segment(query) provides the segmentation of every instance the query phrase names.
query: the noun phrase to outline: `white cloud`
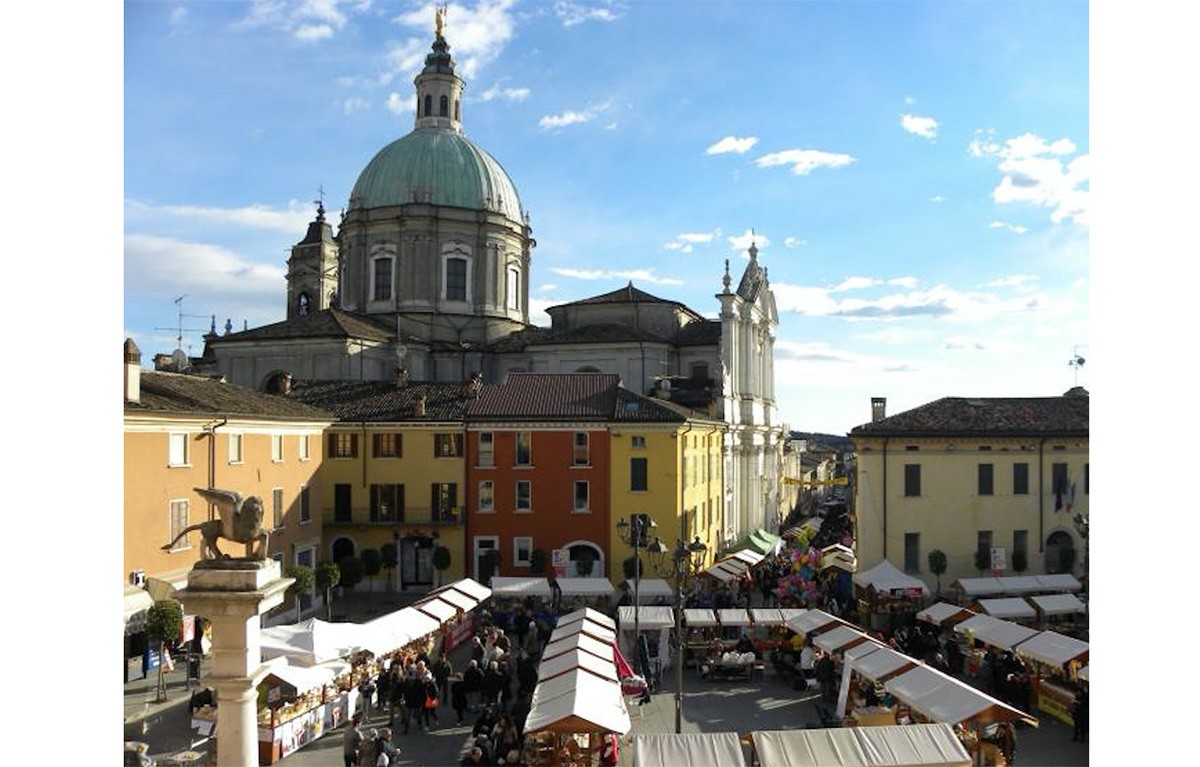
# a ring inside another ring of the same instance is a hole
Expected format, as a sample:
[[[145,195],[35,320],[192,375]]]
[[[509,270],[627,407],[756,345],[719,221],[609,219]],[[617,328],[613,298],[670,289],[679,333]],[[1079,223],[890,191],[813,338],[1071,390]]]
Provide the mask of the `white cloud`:
[[[808,244],[807,241],[794,237],[787,237],[784,241],[784,246],[787,248],[792,248]]]
[[[906,95],[904,98],[904,103],[911,106],[917,102],[911,95]]]
[[[517,88],[503,88],[498,83],[479,95],[481,100],[487,102],[498,98],[508,101],[517,102],[526,100],[531,94],[530,89],[525,87]]]
[[[689,253],[693,252],[693,245],[698,244],[710,245],[713,240],[721,235],[721,230],[719,227],[710,232],[684,233],[677,235],[675,240],[664,245],[664,249],[679,251],[685,253]]]
[[[334,33],[334,29],[329,25],[323,23],[318,25],[303,25],[297,28],[294,33],[294,37],[299,40],[306,41],[313,41],[330,38]]]
[[[169,294],[178,292],[185,287],[191,296],[205,296],[211,301],[230,295],[236,297],[258,296],[273,302],[278,300],[280,286],[284,284],[285,272],[281,266],[255,263],[224,247],[203,243],[181,241],[164,237],[130,234],[125,237],[124,246],[126,291],[139,294]]]
[[[983,287],[991,288],[998,287],[1020,287],[1029,285],[1032,282],[1036,282],[1039,278],[1034,275],[1016,274],[1000,278],[984,283]]]
[[[959,322],[985,322],[1004,315],[1027,315],[1039,311],[1052,302],[1043,294],[1027,293],[1003,296],[981,291],[963,291],[943,285],[920,291],[909,289],[902,292],[892,292],[872,298],[838,298],[833,295],[842,289],[849,280],[831,289],[774,282],[772,286],[779,311],[793,311],[806,316],[838,317],[849,320],[947,320]],[[881,284],[876,280],[873,285]]]
[[[541,292],[548,292],[553,291],[558,289],[558,285],[550,283],[541,285],[538,289]]]
[[[388,96],[385,105],[386,109],[393,114],[401,115],[407,113],[415,113],[415,102],[413,97],[404,97],[395,92],[391,92]]]
[[[598,7],[594,5],[586,5],[560,0],[554,4],[554,12],[564,27],[569,28],[589,21],[612,22],[621,19],[625,10],[624,5],[607,0],[604,7]]]
[[[502,53],[514,35],[515,21],[510,11],[515,0],[479,0],[473,8],[454,3],[447,4],[444,34],[457,65],[458,72],[464,79],[471,80]],[[421,52],[421,62],[428,48],[433,29],[434,9],[440,4],[428,3],[394,18],[397,23],[417,30],[419,37],[416,42]],[[403,69],[404,74],[414,74],[420,63]]]
[[[1009,224],[1005,222],[997,220],[993,220],[987,224],[987,228],[1005,228],[1010,231],[1017,234],[1025,234],[1028,230],[1026,227],[1018,225]]]
[[[831,292],[842,292],[863,289],[880,284],[880,280],[866,277],[848,277],[835,287],[831,289]]]
[[[758,167],[763,168],[784,165],[792,165],[792,173],[799,175],[808,175],[812,170],[823,167],[835,168],[847,165],[855,161],[853,157],[846,154],[832,153],[816,150],[807,150],[791,149],[764,155],[753,162]]]
[[[1024,203],[1052,209],[1051,219],[1055,224],[1068,220],[1086,226],[1088,222],[1090,155],[1080,155],[1064,165],[1063,158],[1078,151],[1076,145],[1065,137],[1051,143],[1029,132],[1001,143],[994,140],[989,132],[985,132],[984,137],[973,140],[967,147],[971,156],[996,160],[1002,178],[991,194],[997,204]]]
[[[253,205],[236,208],[223,208],[192,205],[175,205],[153,206],[127,200],[125,205],[148,212],[158,211],[172,215],[224,225],[232,225],[255,229],[260,229],[284,232],[290,235],[305,231],[308,223],[314,216],[313,208],[296,200],[290,200],[285,211],[262,205]]]
[[[584,280],[611,280],[616,279],[666,285],[682,285],[683,281],[675,278],[659,277],[654,274],[652,270],[641,269],[637,270],[614,271],[604,270],[586,270],[555,267],[550,270],[554,273],[566,277]]]
[[[917,277],[901,277],[897,278],[888,279],[887,284],[906,288],[910,289],[915,288],[918,283]]]
[[[732,249],[743,253],[743,257],[748,258],[748,250],[751,244],[755,244],[758,249],[761,250],[768,246],[771,241],[764,235],[760,232],[755,232],[747,228],[743,234],[729,237],[727,239]]]
[[[706,154],[713,155],[731,153],[743,154],[755,146],[758,142],[758,137],[751,137],[739,138],[732,136],[727,136],[706,148]]]
[[[694,250],[691,244],[676,241],[667,243],[664,245],[664,249],[679,251],[685,253],[690,253]]]
[[[944,202],[945,198],[941,195],[936,195],[930,199],[931,202],[938,203]]]
[[[575,124],[588,123],[609,108],[609,102],[596,106],[592,106],[580,112],[568,110],[559,115],[545,115],[539,121],[539,127],[547,130],[558,129]]]
[[[357,96],[353,96],[343,100],[343,113],[348,115],[370,109],[370,103],[364,98]]]
[[[348,6],[357,11],[364,10],[361,3],[343,2],[339,0],[302,0],[298,2],[285,2],[281,0],[254,0],[247,15],[232,24],[233,29],[250,29],[263,27],[286,33],[303,42],[310,42],[329,38],[344,27],[347,21],[347,16],[342,9]]]
[[[174,34],[183,24],[189,12],[187,7],[179,6],[172,9],[168,18],[168,25],[170,29],[170,34]]]
[[[922,117],[906,113],[901,116],[901,124],[903,129],[911,134],[917,135],[929,139],[935,139],[939,125],[936,119],[929,117]]]

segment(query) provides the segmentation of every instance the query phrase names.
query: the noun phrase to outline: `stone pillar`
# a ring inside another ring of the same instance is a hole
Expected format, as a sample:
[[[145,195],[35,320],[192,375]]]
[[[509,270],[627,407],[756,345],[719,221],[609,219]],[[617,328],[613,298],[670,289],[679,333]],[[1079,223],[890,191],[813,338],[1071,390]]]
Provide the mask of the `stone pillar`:
[[[260,615],[282,603],[285,591],[295,579],[281,577],[280,565],[277,561],[211,560],[197,564],[189,574],[187,588],[177,593],[177,597],[190,614],[204,615],[212,621],[213,660],[211,675],[204,681],[216,690],[217,712],[217,763],[225,767],[255,767],[259,766],[256,687],[274,665],[261,663],[260,638]]]

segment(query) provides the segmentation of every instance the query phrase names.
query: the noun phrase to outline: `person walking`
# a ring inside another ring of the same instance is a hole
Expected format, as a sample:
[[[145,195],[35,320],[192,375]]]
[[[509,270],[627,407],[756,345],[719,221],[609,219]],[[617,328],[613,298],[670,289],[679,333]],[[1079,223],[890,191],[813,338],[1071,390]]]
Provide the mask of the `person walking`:
[[[344,767],[356,767],[359,760],[359,751],[362,746],[364,738],[361,728],[362,719],[361,714],[355,712],[349,725],[343,735],[343,749]]]
[[[389,707],[388,726],[394,726],[396,717],[399,716],[403,719],[403,713],[405,694],[405,678],[400,663],[393,663],[389,687],[389,697],[390,703]]]
[[[472,712],[476,710],[478,703],[478,697],[482,686],[483,674],[476,660],[472,659],[463,674],[463,679],[468,702],[468,709]],[[482,645],[479,646],[482,654]]]
[[[464,721],[464,715],[468,706],[466,689],[462,674],[456,674],[451,677],[450,690],[450,697],[452,706],[456,713],[457,717],[457,723],[460,727]]]
[[[422,726],[427,732],[435,725],[440,724],[437,709],[440,704],[440,691],[438,683],[431,672],[427,672],[422,685],[424,696],[422,715]]]
[[[369,673],[362,680],[357,688],[360,698],[360,709],[364,722],[370,722],[373,716],[374,707],[373,704],[376,687],[372,677]]]
[[[372,751],[374,755],[373,767],[393,767],[399,764],[400,751],[392,742],[392,729],[384,727],[380,730],[372,745]]]
[[[422,727],[423,710],[425,702],[424,687],[422,680],[418,678],[416,668],[411,668],[409,674],[404,683],[404,702],[405,710],[403,723],[404,729],[404,734],[409,734],[410,724],[416,723],[418,727]]]
[[[481,690],[483,705],[491,707],[496,706],[502,680],[497,661],[491,661],[486,672],[484,672],[481,685]]]
[[[438,686],[440,699],[444,702],[449,702],[449,679],[454,672],[451,664],[446,654],[443,653],[433,667],[433,674]]]

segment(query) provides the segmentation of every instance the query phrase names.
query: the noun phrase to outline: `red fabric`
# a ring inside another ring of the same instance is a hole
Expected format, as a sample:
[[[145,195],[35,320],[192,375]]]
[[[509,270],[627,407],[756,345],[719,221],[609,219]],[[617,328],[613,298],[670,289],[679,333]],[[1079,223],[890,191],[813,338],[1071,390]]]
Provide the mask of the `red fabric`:
[[[618,677],[623,678],[634,676],[634,671],[619,649],[615,640],[612,644],[613,648],[614,660]]]

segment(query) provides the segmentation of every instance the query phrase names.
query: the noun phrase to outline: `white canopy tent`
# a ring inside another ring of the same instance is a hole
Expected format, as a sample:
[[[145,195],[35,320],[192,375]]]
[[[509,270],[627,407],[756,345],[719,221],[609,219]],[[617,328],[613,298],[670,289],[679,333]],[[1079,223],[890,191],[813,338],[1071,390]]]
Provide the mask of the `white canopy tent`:
[[[855,573],[858,568],[857,557],[853,549],[841,544],[834,544],[822,548],[818,568],[823,571],[831,567],[837,568],[850,573]]]
[[[554,642],[574,634],[581,633],[610,645],[616,638],[616,633],[611,630],[589,620],[584,620],[557,627],[551,632],[548,642]]]
[[[661,669],[665,670],[671,667],[671,658],[668,650],[670,632],[676,625],[672,608],[663,606],[645,606],[639,608],[637,622],[639,632],[658,631],[658,659],[661,664]],[[634,606],[623,605],[619,607],[618,616],[621,638],[620,645],[625,656],[632,659],[637,657],[636,648],[636,639],[634,635]]]
[[[923,581],[901,571],[889,561],[885,559],[869,570],[855,574],[853,578],[854,583],[863,588],[874,588],[876,592],[881,592],[891,594],[898,592],[905,593],[914,590],[919,590],[922,596],[929,596],[929,590]]]
[[[665,579],[655,579],[647,578],[641,580],[637,587],[637,600],[639,604],[648,604],[652,605],[661,600],[672,601],[674,594],[673,589]],[[626,581],[626,589],[632,598],[635,592],[634,581]]]
[[[790,621],[803,615],[808,611],[806,608],[780,608],[780,612],[785,625],[790,623]]]
[[[1003,621],[992,616],[983,614],[975,614],[954,626],[953,630],[960,634],[978,637],[980,631],[984,630]]]
[[[684,764],[693,767],[745,767],[746,763],[742,746],[737,733],[726,732],[722,733],[644,734],[633,736],[633,767],[677,767]]]
[[[439,621],[424,613],[411,607],[407,607],[360,625],[364,631],[363,648],[379,655],[402,647],[413,641],[430,635],[442,625]]]
[[[609,681],[618,682],[614,661],[610,652],[608,660],[603,660],[591,653],[580,649],[575,649],[544,660],[539,664],[537,672],[539,682],[559,676],[577,667]]]
[[[435,597],[413,603],[412,607],[428,615],[441,623],[445,623],[455,618],[459,613],[459,608],[453,604],[439,597]]]
[[[1072,575],[1068,573],[1061,573],[1059,574],[1045,574],[1036,576],[1041,586],[1043,591],[1074,592],[1082,591],[1082,583]]]
[[[329,623],[313,617],[297,624],[271,627],[262,630],[260,642],[262,660],[280,657],[287,658],[290,665],[308,667],[344,657],[368,647],[368,633],[361,624],[345,623]]]
[[[751,608],[750,612],[755,626],[783,626],[785,622],[782,612],[777,608]]]
[[[847,650],[845,654],[846,661],[851,664],[851,669],[870,681],[880,683],[915,666],[916,662],[913,658],[874,642],[870,642],[857,645]]]
[[[1010,650],[1015,646],[1037,635],[1040,631],[1008,621],[1001,620],[996,624],[990,625],[975,634],[979,641],[1001,650]]]
[[[757,565],[765,559],[765,555],[751,549],[742,549],[730,555],[726,561],[737,560],[752,568]]]
[[[869,641],[868,635],[847,626],[839,626],[817,636],[814,640],[814,644],[826,652],[838,652],[850,647]]]
[[[684,608],[684,621],[687,627],[692,628],[704,628],[717,626],[718,622],[715,613],[712,609],[690,608]]]
[[[940,602],[923,609],[916,614],[916,619],[939,626],[945,621],[958,618],[965,619],[974,614],[965,608],[945,602]]]
[[[775,731],[756,731],[751,734],[760,765],[767,767],[968,767],[972,764],[970,756],[949,724],[921,724]]]
[[[583,633],[571,633],[563,637],[548,643],[543,649],[541,655],[542,663],[549,659],[576,649],[580,649],[590,653],[601,659],[613,660],[613,647],[612,642],[605,642]]]
[[[435,597],[450,604],[466,613],[478,606],[480,601],[469,595],[455,589],[445,589],[429,596]]]
[[[556,580],[562,591],[562,597],[598,597],[611,598],[615,590],[614,586],[607,578],[599,577],[563,577]]]
[[[450,589],[456,590],[473,598],[478,602],[482,602],[489,598],[492,594],[492,589],[470,578],[465,578],[442,586],[429,593],[434,594],[439,594],[443,591]]]
[[[269,676],[275,677],[301,692],[306,692],[332,683],[340,671],[334,667],[312,666],[308,667],[294,666],[287,663],[278,663],[270,669]],[[348,668],[348,664],[342,664]]]
[[[613,631],[616,631],[616,622],[611,618],[603,613],[587,607],[575,611],[558,617],[556,628],[560,628],[585,619]]]
[[[1051,631],[1045,631],[1017,644],[1014,650],[1017,654],[1051,666],[1062,667],[1074,660],[1086,659],[1089,651],[1089,643]]]
[[[1036,610],[1026,600],[1018,597],[1010,597],[1008,598],[982,599],[977,602],[979,609],[984,613],[1000,619],[1007,619],[1022,618],[1031,619],[1036,618]]]
[[[842,620],[820,610],[814,609],[809,609],[801,615],[787,621],[787,627],[798,634],[808,634],[830,629],[837,626],[849,625]]]
[[[535,689],[525,727],[525,733],[544,732],[571,733],[608,731],[623,735],[630,730],[631,724],[619,683],[607,681],[579,668],[539,683]]]
[[[741,627],[751,625],[751,619],[746,609],[742,608],[725,608],[717,610],[717,617],[722,627]]]
[[[704,573],[713,577],[722,582],[727,582],[741,577],[748,569],[744,564],[739,561],[724,560],[709,567]]]
[[[884,689],[927,718],[948,724],[955,724],[971,721],[981,724],[1005,721],[1022,720],[1036,727],[1038,723],[1035,718],[981,692],[968,684],[923,664],[918,664],[913,668],[884,682]]]
[[[1037,611],[1043,616],[1051,616],[1081,614],[1086,612],[1086,605],[1073,594],[1067,592],[1061,594],[1041,595],[1028,597],[1028,601],[1032,603]]]
[[[1050,575],[961,578],[952,585],[961,590],[964,596],[970,599],[991,595],[999,595],[1018,596],[1040,592],[1055,593],[1080,591],[1083,585],[1072,575],[1064,573]]]
[[[960,590],[966,598],[971,599],[987,595],[1001,595],[1006,593],[1006,589],[1000,578],[994,577],[983,577],[979,578],[960,578],[951,586]]]
[[[546,578],[532,577],[494,576],[491,581],[492,596],[496,598],[523,598],[529,596],[540,597],[548,599],[552,598],[552,591]]]

